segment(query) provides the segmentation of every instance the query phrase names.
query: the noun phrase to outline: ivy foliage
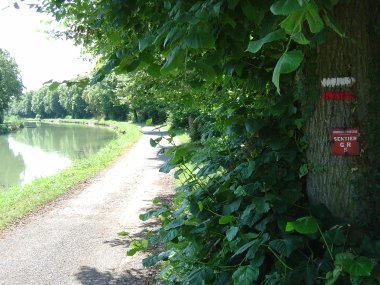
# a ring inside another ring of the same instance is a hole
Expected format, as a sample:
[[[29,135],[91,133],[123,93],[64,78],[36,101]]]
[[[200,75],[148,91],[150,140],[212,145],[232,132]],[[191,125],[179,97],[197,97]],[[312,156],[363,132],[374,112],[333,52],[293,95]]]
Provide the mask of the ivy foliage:
[[[149,243],[154,246],[164,244],[165,251],[147,258],[143,263],[147,266],[152,266],[160,262],[164,265],[159,279],[162,284],[324,284],[377,284],[380,280],[379,270],[380,244],[370,232],[364,233],[360,227],[345,224],[342,220],[333,217],[323,205],[311,206],[304,195],[305,166],[304,162],[305,138],[295,122],[305,119],[307,107],[295,108],[300,105],[296,87],[288,87],[280,99],[273,89],[271,95],[264,93],[254,95],[230,90],[230,99],[223,98],[212,113],[213,117],[202,140],[168,150],[170,161],[160,169],[164,172],[175,171],[175,175],[182,182],[175,195],[173,205],[165,205],[142,216],[143,220],[153,217],[160,217],[162,224],[161,228],[151,233]]]
[[[376,284],[380,282],[379,260],[380,256],[380,243],[371,231],[363,232],[358,225],[348,225],[332,216],[324,206],[310,206],[304,194],[308,166],[305,161],[306,138],[303,133],[303,126],[311,112],[316,94],[303,94],[301,83],[305,81],[302,62],[311,57],[317,45],[322,44],[327,34],[332,32],[345,36],[329,14],[339,0],[255,0],[214,0],[194,1],[174,0],[148,1],[114,0],[85,1],[45,0],[38,8],[52,13],[68,27],[65,35],[84,45],[90,52],[101,57],[102,66],[93,78],[93,82],[99,81],[112,71],[119,73],[145,70],[152,78],[170,77],[185,83],[172,85],[174,94],[184,94],[185,98],[177,104],[190,112],[194,99],[204,97],[204,101],[198,100],[197,119],[203,123],[198,141],[168,150],[170,160],[160,171],[167,172],[174,170],[182,185],[177,190],[173,205],[165,205],[142,216],[143,220],[158,216],[162,222],[161,227],[149,235],[149,240],[136,241],[131,244],[130,255],[154,245],[163,245],[163,251],[146,259],[143,263],[148,267],[160,262],[164,265],[160,275],[161,284]],[[187,93],[180,92],[185,88],[195,91]],[[155,146],[162,138],[150,143]]]

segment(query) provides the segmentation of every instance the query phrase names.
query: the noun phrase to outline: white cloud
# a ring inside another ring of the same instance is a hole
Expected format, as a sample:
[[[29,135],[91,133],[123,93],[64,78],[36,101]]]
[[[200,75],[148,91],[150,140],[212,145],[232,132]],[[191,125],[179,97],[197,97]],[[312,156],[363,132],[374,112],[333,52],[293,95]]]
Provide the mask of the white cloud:
[[[61,81],[74,78],[78,75],[91,71],[94,64],[84,61],[80,59],[80,48],[75,46],[71,41],[66,41],[50,38],[40,30],[46,30],[46,27],[41,22],[50,19],[48,15],[38,13],[33,10],[28,8],[24,2],[19,2],[20,9],[14,9],[13,6],[14,1],[5,0],[0,0],[0,47],[9,51],[11,56],[15,58],[21,72],[23,83],[27,90],[31,90],[38,89],[45,82],[51,80]],[[5,9],[2,8],[11,6]]]

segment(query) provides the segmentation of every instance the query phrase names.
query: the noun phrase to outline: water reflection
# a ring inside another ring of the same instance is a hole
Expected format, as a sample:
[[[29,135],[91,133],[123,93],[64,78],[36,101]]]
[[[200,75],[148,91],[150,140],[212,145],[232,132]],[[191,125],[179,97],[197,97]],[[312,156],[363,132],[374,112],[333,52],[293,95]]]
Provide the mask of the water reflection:
[[[30,125],[19,132],[6,136],[0,136],[0,186],[23,185],[38,177],[43,177],[52,175],[69,166],[73,159],[82,158],[94,154],[115,136],[115,133],[106,128],[77,125],[58,125],[42,124],[40,125]]]

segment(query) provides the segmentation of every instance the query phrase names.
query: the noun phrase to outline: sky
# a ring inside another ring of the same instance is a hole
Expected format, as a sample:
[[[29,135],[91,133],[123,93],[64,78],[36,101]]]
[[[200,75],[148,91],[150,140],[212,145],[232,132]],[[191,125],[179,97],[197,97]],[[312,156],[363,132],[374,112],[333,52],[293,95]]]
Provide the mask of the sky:
[[[72,79],[79,75],[89,73],[95,64],[81,59],[80,48],[75,46],[71,41],[54,39],[50,37],[43,31],[49,28],[44,23],[51,19],[48,15],[40,14],[29,8],[26,4],[34,1],[18,2],[20,9],[15,9],[12,4],[17,0],[0,0],[0,48],[6,49],[15,60],[18,65],[25,88],[24,90],[36,90],[49,80],[60,81]]]

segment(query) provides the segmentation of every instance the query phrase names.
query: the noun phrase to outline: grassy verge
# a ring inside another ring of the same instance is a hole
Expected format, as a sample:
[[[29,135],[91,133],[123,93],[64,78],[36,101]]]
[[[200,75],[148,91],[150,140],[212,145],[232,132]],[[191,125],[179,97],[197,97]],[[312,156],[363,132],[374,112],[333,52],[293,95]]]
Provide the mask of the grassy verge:
[[[106,121],[117,129],[121,134],[93,156],[83,159],[74,161],[71,166],[56,175],[44,178],[37,179],[23,187],[12,187],[8,189],[0,191],[0,230],[17,219],[26,215],[38,207],[47,202],[68,191],[77,185],[92,177],[102,169],[109,165],[142,135],[138,126],[127,123]]]

